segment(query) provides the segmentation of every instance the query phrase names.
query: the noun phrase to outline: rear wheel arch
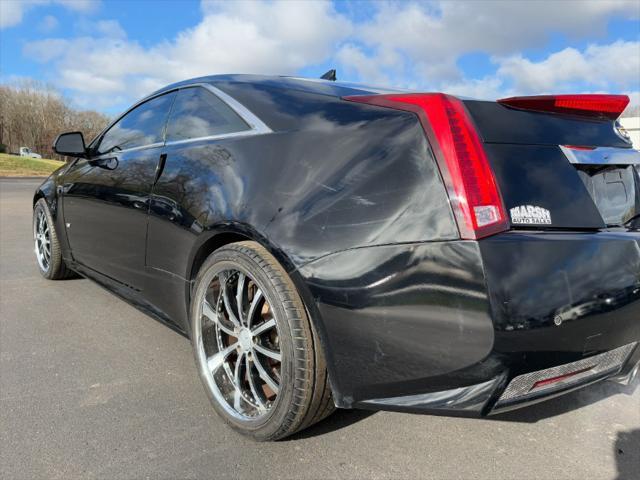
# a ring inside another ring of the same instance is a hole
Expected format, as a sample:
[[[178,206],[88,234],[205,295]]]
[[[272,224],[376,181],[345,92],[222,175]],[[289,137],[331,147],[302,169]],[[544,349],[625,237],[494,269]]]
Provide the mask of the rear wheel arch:
[[[201,241],[195,251],[192,255],[187,279],[188,278],[191,283],[196,277],[201,267],[209,256],[216,250],[232,243],[249,240],[253,240],[249,237],[237,232],[221,232],[219,233],[210,235],[207,239]]]
[[[229,229],[210,233],[207,237],[201,238],[194,249],[189,264],[186,278],[189,279],[187,297],[187,308],[190,307],[193,285],[200,269],[208,257],[217,250],[230,244],[245,241],[254,241],[267,250],[280,263],[292,280],[302,298],[307,310],[311,310],[307,304],[310,298],[310,293],[304,282],[289,257],[279,248],[255,231],[244,228],[242,229]],[[312,319],[314,326],[318,327],[317,323]]]
[[[259,244],[275,257],[289,275],[296,270],[295,265],[284,251],[257,231],[249,227],[242,225],[235,225],[218,230],[209,230],[208,233],[202,234],[196,243],[189,258],[190,260],[187,267],[186,278],[191,282],[195,279],[200,268],[211,254],[216,250],[229,244],[244,241],[253,241]]]

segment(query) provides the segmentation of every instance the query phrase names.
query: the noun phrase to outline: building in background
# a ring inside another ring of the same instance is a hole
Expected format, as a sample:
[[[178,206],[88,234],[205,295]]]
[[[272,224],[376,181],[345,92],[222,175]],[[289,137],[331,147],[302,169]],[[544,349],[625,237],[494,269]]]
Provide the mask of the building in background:
[[[633,148],[640,150],[640,116],[631,116],[624,118],[620,118],[619,121],[622,126],[628,133],[633,144]]]

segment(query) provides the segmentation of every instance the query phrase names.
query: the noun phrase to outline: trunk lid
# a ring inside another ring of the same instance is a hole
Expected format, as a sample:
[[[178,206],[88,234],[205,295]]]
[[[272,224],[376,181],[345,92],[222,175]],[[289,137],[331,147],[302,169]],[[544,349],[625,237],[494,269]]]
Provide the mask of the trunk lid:
[[[619,130],[615,118],[619,112],[610,112],[600,115],[595,111],[540,111],[513,107],[502,103],[466,100],[465,104],[484,142],[484,147],[495,174],[512,228],[517,229],[556,229],[589,230],[609,228],[635,229],[639,228],[640,202],[640,152],[632,149],[630,142]],[[525,100],[556,97],[520,97],[521,105],[528,105]],[[538,108],[534,100],[528,107]]]

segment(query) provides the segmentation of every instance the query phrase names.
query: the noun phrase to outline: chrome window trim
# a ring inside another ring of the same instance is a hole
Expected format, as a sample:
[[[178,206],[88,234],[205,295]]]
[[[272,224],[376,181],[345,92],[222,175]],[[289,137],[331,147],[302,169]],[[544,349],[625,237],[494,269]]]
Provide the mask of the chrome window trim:
[[[141,150],[155,148],[164,146],[166,142],[154,142],[156,143],[142,145],[125,149],[110,151],[112,152],[106,152],[98,155],[93,158],[99,158],[105,156],[110,156],[108,155],[116,156],[121,153],[123,153]]]
[[[200,87],[205,89],[217,97],[226,105],[239,115],[244,122],[249,126],[249,129],[245,130],[210,136],[196,137],[188,139],[170,141],[166,142],[166,127],[171,118],[172,108],[165,124],[165,141],[120,150],[111,153],[116,154],[160,146],[167,146],[176,145],[200,141],[215,140],[272,133],[274,132],[258,117],[246,107],[232,97],[211,84],[199,82],[180,86],[164,91],[149,95],[134,104],[107,127],[97,136],[102,142],[102,137],[117,123],[137,107],[157,97],[189,88]],[[108,154],[104,153],[95,157],[97,158]]]
[[[617,148],[613,147],[599,147],[587,150],[575,149],[563,145],[559,146],[571,164],[601,165],[640,165],[640,152],[634,149]]]
[[[234,132],[223,134],[207,136],[190,138],[188,139],[176,140],[165,142],[164,146],[170,146],[203,141],[214,140],[218,140],[227,138],[231,138],[249,136],[264,134],[269,132],[264,132],[251,129],[242,131]]]

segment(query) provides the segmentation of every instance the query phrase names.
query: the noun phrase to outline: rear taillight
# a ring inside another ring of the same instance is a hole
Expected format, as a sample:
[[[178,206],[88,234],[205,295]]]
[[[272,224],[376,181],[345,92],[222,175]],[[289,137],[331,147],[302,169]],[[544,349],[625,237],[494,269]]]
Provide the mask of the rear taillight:
[[[462,238],[467,239],[478,239],[508,229],[508,223],[503,202],[495,179],[478,134],[463,104],[459,99],[440,93],[431,94],[399,94],[344,97],[347,100],[413,112],[417,114],[430,142],[445,183]]]
[[[498,100],[498,103],[514,108],[544,112],[568,114],[613,120],[617,119],[627,106],[629,102],[629,97],[625,95],[587,94],[581,94],[577,95],[552,95],[517,97],[506,98]]]

